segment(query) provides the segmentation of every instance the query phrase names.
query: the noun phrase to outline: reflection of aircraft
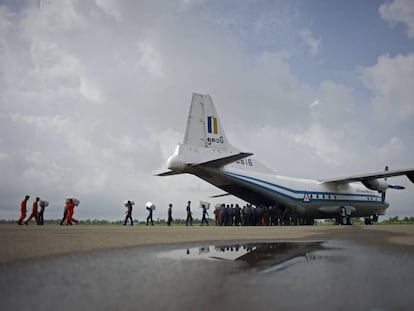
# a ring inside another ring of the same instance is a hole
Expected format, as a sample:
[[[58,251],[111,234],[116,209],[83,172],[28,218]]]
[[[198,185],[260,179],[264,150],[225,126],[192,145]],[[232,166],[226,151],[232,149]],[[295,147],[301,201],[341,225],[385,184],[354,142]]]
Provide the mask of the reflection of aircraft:
[[[405,175],[414,183],[414,169],[389,171],[367,174],[324,180],[315,180],[299,179],[279,176],[253,158],[252,153],[241,152],[228,142],[211,97],[207,95],[193,94],[184,140],[182,144],[178,144],[174,153],[168,160],[169,171],[157,175],[164,176],[186,173],[193,174],[223,190],[228,194],[234,195],[256,206],[270,206],[275,207],[283,213],[288,212],[300,216],[306,224],[313,224],[314,219],[335,218],[342,224],[352,224],[351,217],[365,217],[365,223],[370,224],[378,219],[378,214],[383,214],[389,205],[384,199],[387,188],[401,189],[405,187],[387,184],[386,178],[394,176]]]
[[[238,261],[246,263],[245,268],[254,268],[259,269],[263,272],[268,272],[281,270],[300,262],[316,259],[312,253],[319,250],[323,250],[322,242],[271,242],[269,243],[256,243],[225,245],[214,246],[210,249],[208,246],[199,248],[198,256],[192,258],[221,260],[228,261]],[[187,255],[192,255],[187,248]],[[181,256],[180,258],[186,258]],[[192,253],[197,253],[193,251]]]

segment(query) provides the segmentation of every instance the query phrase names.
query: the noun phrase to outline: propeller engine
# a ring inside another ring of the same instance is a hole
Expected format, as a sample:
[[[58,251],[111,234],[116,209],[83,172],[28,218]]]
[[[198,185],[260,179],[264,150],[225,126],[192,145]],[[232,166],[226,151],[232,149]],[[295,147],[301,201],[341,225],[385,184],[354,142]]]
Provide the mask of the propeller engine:
[[[405,189],[405,187],[400,185],[392,185],[388,184],[387,179],[387,177],[384,177],[384,180],[377,179],[371,180],[362,181],[365,187],[369,188],[369,189],[377,191],[382,194],[382,200],[384,203],[385,199],[386,191],[389,188],[394,189],[401,190]],[[388,172],[389,168],[387,165],[385,168],[385,172]]]

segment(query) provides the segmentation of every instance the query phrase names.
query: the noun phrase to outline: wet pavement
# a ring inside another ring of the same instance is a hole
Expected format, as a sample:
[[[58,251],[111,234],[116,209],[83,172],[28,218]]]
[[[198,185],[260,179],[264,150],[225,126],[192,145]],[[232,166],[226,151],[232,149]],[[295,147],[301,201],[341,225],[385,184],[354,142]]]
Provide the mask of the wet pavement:
[[[412,247],[370,246],[342,240],[329,241],[277,242],[247,242],[207,244],[186,244],[163,246],[150,246],[96,251],[36,259],[0,265],[0,310],[230,310],[376,310],[411,310],[414,303],[414,253]]]

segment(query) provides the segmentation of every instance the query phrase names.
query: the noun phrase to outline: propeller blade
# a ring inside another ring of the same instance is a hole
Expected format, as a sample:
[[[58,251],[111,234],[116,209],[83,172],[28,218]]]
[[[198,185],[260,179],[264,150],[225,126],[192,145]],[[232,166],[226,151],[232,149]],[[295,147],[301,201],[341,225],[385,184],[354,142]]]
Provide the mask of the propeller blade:
[[[388,188],[394,189],[401,190],[405,189],[405,187],[400,185],[388,185]]]

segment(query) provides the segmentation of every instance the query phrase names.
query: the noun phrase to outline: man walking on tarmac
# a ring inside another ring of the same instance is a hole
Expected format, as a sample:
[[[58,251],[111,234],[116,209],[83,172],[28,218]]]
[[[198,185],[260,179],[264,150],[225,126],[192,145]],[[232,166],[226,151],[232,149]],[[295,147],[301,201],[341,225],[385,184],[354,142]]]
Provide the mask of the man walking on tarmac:
[[[129,218],[131,226],[133,225],[132,213],[133,203],[129,199],[125,205],[127,209],[126,214],[127,214],[124,222],[124,225],[125,227]]]
[[[150,224],[149,223],[150,220],[151,222],[151,226],[153,226],[153,216],[152,218],[153,212],[153,207],[151,206],[146,206],[146,210],[147,209],[149,213],[147,218],[146,221],[146,225]]]
[[[168,210],[168,220],[167,222],[168,226],[171,226],[171,223],[173,219],[172,218],[172,205],[170,202]]]
[[[21,214],[17,222],[19,226],[23,224],[23,221],[26,217],[27,209],[26,204],[27,206],[27,202],[30,197],[29,195],[26,195],[24,199],[21,203],[21,210],[20,208]]]
[[[190,208],[191,201],[188,201],[188,204],[186,208],[187,214],[186,223],[186,225],[187,227],[189,222],[191,227],[192,225],[193,220],[192,216],[191,207]]]
[[[208,227],[209,224],[207,220],[206,215],[209,216],[205,205],[203,203],[202,208],[202,217],[201,226],[203,226],[204,221]]]
[[[39,225],[39,220],[38,207],[38,203],[40,200],[39,196],[38,198],[37,196],[35,200],[33,203],[32,208],[32,212],[28,219],[25,222],[26,225],[28,225],[28,222],[33,218],[35,218],[36,224]]]

